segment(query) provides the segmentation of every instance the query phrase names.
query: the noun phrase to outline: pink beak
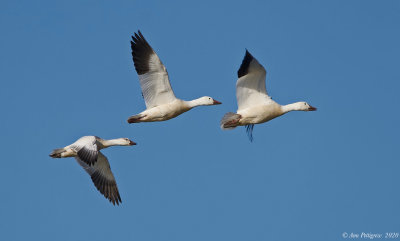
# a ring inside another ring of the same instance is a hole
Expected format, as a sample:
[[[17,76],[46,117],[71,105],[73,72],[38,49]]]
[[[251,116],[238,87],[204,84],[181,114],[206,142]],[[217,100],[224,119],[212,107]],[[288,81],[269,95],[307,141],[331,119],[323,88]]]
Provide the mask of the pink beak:
[[[213,100],[213,105],[217,105],[222,104],[222,103],[216,100]]]
[[[316,107],[310,106],[308,109],[308,111],[315,111],[318,109]]]

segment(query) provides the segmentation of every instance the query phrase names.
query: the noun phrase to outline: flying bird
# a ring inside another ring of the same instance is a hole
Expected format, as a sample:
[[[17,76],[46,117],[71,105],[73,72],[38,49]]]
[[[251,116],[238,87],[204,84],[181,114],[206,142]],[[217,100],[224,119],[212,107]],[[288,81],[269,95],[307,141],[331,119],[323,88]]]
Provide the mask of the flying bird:
[[[115,179],[110,167],[107,157],[102,154],[99,150],[112,146],[127,146],[136,145],[136,143],[127,138],[122,138],[107,140],[102,139],[96,136],[83,136],[74,143],[63,148],[55,149],[50,155],[50,157],[55,158],[75,157],[77,161],[91,177],[94,184],[100,193],[115,205],[115,202],[118,206],[122,202]]]
[[[222,129],[233,129],[238,126],[246,126],[246,131],[251,142],[253,139],[252,133],[255,124],[263,123],[287,113],[291,111],[314,111],[318,109],[305,102],[298,102],[286,105],[281,105],[272,100],[270,96],[267,94],[265,81],[266,79],[266,70],[246,49],[246,53],[238,72],[238,79],[236,83],[236,95],[238,106],[237,112],[235,113],[229,112],[224,115],[220,123]]]
[[[206,96],[193,100],[187,101],[176,98],[170,84],[168,73],[165,67],[155,52],[143,36],[141,32],[139,31],[132,36],[131,46],[134,65],[139,78],[140,84],[142,91],[142,95],[145,101],[146,106],[146,110],[138,114],[132,116],[127,119],[128,123],[130,123],[164,121],[175,117],[197,106],[222,104],[220,102],[210,97]]]

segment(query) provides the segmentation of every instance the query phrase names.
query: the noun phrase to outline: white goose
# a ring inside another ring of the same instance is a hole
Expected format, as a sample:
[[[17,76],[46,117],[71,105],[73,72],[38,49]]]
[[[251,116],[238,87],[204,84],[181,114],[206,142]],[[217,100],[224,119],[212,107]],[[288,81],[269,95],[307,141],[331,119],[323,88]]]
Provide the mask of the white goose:
[[[50,157],[57,158],[74,157],[77,161],[91,177],[92,180],[97,189],[111,202],[118,205],[122,202],[113,173],[112,174],[108,159],[99,150],[112,146],[129,146],[137,144],[127,138],[122,138],[107,140],[102,139],[96,136],[85,136],[82,137],[72,144],[60,149],[55,149],[50,155]]]
[[[238,78],[236,85],[236,94],[238,105],[237,113],[230,112],[225,114],[220,123],[222,129],[232,129],[238,126],[246,126],[246,130],[251,142],[253,139],[252,132],[255,124],[263,123],[280,116],[291,111],[314,111],[317,109],[305,102],[298,102],[282,106],[271,99],[271,97],[267,94],[265,82],[266,76],[266,71],[262,65],[246,50],[246,54],[238,71]]]
[[[134,65],[138,74],[143,96],[146,106],[146,110],[136,115],[134,115],[128,118],[128,123],[163,121],[171,119],[195,107],[205,105],[216,105],[221,103],[208,96],[203,97],[190,101],[186,101],[176,98],[171,87],[167,71],[165,67],[155,52],[142,35],[139,30],[137,35],[136,33],[132,37],[131,46]]]

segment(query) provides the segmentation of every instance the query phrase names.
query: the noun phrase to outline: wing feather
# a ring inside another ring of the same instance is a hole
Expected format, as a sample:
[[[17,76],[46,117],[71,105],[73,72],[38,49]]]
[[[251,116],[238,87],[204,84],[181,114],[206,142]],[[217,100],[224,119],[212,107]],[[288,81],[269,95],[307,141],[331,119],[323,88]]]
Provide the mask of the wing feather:
[[[246,54],[238,71],[238,78],[236,85],[236,93],[238,105],[238,110],[245,109],[252,106],[269,102],[271,98],[267,94],[265,81],[266,77],[266,72],[264,67],[246,50]]]
[[[171,87],[167,71],[165,67],[155,52],[142,35],[140,31],[138,31],[138,35],[136,32],[132,38],[131,45],[133,62],[136,70],[139,76],[139,79],[142,90],[142,94],[144,98],[147,108],[151,108],[156,106],[174,101],[176,98]]]
[[[90,166],[83,161],[79,157],[75,157],[79,165],[81,165],[86,172],[91,176],[92,181],[99,192],[104,195],[107,199],[114,204],[120,205],[118,204],[122,202],[114,176],[112,172],[107,158],[100,152],[98,152],[98,156],[97,161],[94,165]]]
[[[90,166],[94,164],[97,160],[98,156],[98,150],[96,138],[95,136],[84,136],[79,139],[74,143],[70,146],[77,154],[80,159]]]

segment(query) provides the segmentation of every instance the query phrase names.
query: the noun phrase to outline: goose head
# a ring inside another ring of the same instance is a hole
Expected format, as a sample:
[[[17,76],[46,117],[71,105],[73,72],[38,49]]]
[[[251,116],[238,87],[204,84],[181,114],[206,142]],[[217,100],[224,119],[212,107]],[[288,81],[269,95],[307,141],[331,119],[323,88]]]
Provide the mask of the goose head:
[[[188,104],[189,108],[192,108],[197,106],[201,106],[216,105],[220,104],[222,103],[208,96],[205,96],[191,101],[185,102]]]
[[[317,109],[317,108],[310,105],[306,102],[298,102],[296,103],[297,105],[297,110],[304,111],[316,111]]]
[[[203,96],[205,97],[202,97],[198,99],[200,104],[203,105],[217,105],[222,104],[222,103],[216,100],[211,97],[207,96]]]
[[[136,145],[136,143],[131,140],[127,138],[119,138],[117,139],[120,145],[123,146],[129,146]]]
[[[291,111],[315,111],[318,109],[310,105],[306,102],[297,102],[295,103],[294,103],[282,106],[282,114],[284,114]]]

